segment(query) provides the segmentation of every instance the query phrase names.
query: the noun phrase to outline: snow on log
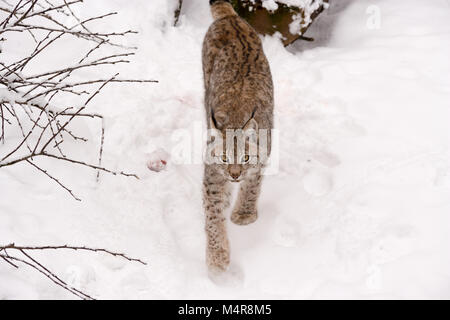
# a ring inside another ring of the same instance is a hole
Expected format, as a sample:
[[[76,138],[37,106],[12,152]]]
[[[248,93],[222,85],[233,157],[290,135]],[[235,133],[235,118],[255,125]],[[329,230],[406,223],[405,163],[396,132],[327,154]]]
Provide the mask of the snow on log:
[[[230,0],[233,6],[239,15],[252,25],[259,34],[268,35],[279,33],[285,47],[298,39],[313,40],[303,36],[306,31],[313,21],[322,11],[328,7],[328,0]]]

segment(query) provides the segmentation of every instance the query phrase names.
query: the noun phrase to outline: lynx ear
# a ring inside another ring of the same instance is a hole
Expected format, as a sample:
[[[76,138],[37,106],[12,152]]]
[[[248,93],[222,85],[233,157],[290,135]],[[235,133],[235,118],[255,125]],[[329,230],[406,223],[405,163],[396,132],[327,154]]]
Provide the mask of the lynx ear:
[[[212,117],[212,115],[209,119],[210,128],[213,129],[217,130],[216,126]]]
[[[211,123],[212,121],[211,127],[217,129],[222,129],[222,128],[228,119],[228,117],[226,113],[222,111],[218,111],[216,112],[212,112],[211,119]]]
[[[244,125],[243,130],[246,131],[252,129],[256,131],[258,130],[258,124],[254,118],[252,118]]]

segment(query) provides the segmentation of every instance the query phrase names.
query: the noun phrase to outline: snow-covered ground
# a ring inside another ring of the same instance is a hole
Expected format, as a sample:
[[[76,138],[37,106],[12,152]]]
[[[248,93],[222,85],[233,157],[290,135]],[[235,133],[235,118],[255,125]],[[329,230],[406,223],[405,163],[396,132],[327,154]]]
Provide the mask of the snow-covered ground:
[[[174,149],[179,144],[180,132],[194,133],[204,122],[202,98],[201,42],[211,20],[207,0],[186,0],[178,28],[172,26],[172,11],[177,1],[157,0],[87,0],[81,15],[118,10],[120,15],[112,19],[111,27],[139,30],[139,35],[129,37],[129,44],[140,47],[132,64],[119,68],[123,75],[139,78],[156,78],[160,84],[109,86],[90,108],[106,116],[104,166],[138,173],[140,180],[102,174],[100,183],[96,183],[94,171],[48,160],[39,162],[65,181],[84,200],[78,203],[52,181],[29,166],[20,164],[0,170],[0,242],[32,245],[63,244],[87,245],[125,252],[149,262],[144,266],[100,254],[65,252],[40,253],[35,255],[71,284],[100,299],[293,298],[450,298],[450,2],[446,0],[373,0],[335,1],[306,34],[317,37],[316,43],[298,43],[286,50],[274,36],[262,39],[275,82],[276,127],[279,131],[279,172],[265,179],[259,206],[260,220],[248,226],[229,225],[233,264],[229,283],[217,285],[208,278],[204,262],[205,241],[201,197],[202,164],[177,164]],[[0,263],[0,299],[33,298],[74,298],[39,274],[25,267],[16,270],[6,263]],[[165,171],[153,172],[146,165],[153,151],[159,149],[172,153]],[[71,151],[87,160],[96,158],[98,144],[78,145],[74,143]],[[78,124],[94,141],[99,137],[98,126]],[[4,44],[3,60],[20,48],[11,40],[10,49]],[[43,67],[53,64],[56,56],[42,61]],[[198,151],[198,141],[192,141],[193,152]]]

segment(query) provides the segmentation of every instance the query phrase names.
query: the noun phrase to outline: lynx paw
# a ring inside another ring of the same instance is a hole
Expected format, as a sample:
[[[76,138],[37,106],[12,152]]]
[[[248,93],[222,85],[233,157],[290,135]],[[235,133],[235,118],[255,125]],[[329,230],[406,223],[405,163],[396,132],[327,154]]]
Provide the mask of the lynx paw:
[[[257,219],[257,212],[256,210],[254,211],[247,212],[243,211],[233,211],[232,215],[231,216],[231,221],[236,224],[239,225],[247,225],[252,223],[256,221]]]
[[[244,274],[242,270],[239,266],[231,264],[225,272],[213,272],[209,269],[208,275],[209,279],[214,283],[219,286],[224,287],[231,287],[236,288],[242,286],[244,279]]]
[[[228,268],[230,261],[230,256],[229,251],[230,250],[226,249],[221,248],[223,249],[209,250],[208,249],[206,260],[207,258],[207,263],[208,269],[210,274],[219,274],[226,271]]]

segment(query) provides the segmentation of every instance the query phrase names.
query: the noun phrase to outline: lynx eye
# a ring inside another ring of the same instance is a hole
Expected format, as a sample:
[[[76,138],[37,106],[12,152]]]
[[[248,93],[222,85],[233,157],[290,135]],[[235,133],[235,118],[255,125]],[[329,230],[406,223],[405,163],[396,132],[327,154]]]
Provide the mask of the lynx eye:
[[[221,161],[224,163],[228,163],[228,158],[226,154],[223,154],[221,157]]]
[[[242,163],[248,163],[250,159],[249,155],[244,155],[242,158]]]

